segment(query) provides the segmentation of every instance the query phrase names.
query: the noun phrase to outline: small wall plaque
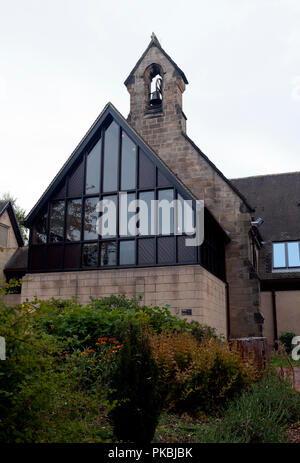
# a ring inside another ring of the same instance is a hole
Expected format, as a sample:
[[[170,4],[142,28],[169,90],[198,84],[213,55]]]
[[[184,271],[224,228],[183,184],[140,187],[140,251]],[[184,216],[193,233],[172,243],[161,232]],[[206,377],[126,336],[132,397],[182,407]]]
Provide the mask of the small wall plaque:
[[[181,314],[187,316],[191,316],[192,314],[192,309],[182,309],[181,312]]]

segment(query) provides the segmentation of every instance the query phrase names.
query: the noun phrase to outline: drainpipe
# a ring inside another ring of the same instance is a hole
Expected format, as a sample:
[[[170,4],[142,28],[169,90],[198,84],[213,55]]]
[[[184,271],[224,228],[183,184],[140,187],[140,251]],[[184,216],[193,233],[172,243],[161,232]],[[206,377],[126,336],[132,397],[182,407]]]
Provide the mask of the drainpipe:
[[[273,289],[272,291],[272,300],[273,316],[274,334],[275,349],[277,350],[278,348],[278,342],[277,344],[278,336],[277,318],[276,303],[276,293]]]

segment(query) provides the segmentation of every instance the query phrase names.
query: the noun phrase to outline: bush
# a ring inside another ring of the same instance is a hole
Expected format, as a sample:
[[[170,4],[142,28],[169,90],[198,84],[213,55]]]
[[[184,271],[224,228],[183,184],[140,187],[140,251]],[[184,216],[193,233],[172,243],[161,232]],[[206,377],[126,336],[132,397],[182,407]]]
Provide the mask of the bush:
[[[187,412],[194,414],[201,412],[212,412],[242,391],[245,388],[249,387],[256,378],[255,368],[252,363],[244,361],[236,350],[230,350],[228,344],[216,339],[209,339],[199,344],[190,333],[183,332],[175,334],[164,333],[151,336],[151,344],[154,357],[159,366],[161,389],[165,397],[165,404],[168,409],[180,413]]]
[[[154,435],[160,414],[162,405],[161,396],[158,385],[158,368],[152,356],[147,336],[142,329],[134,325],[128,327],[124,344],[119,353],[115,369],[111,376],[110,384],[113,389],[111,396],[111,401],[117,401],[117,405],[110,411],[110,417],[112,424],[115,437],[119,440],[127,442],[132,442],[142,444],[150,443]]]
[[[201,442],[228,443],[265,443],[286,442],[286,428],[288,424],[299,421],[300,417],[300,394],[296,391],[292,389],[288,381],[280,379],[277,373],[270,370],[265,372],[261,380],[253,385],[250,391],[244,392],[240,397],[230,404],[225,413],[224,417],[208,425],[201,428],[200,438]]]
[[[296,335],[295,333],[291,332],[284,332],[280,335],[279,340],[284,346],[287,354],[290,355],[293,349],[292,340]]]

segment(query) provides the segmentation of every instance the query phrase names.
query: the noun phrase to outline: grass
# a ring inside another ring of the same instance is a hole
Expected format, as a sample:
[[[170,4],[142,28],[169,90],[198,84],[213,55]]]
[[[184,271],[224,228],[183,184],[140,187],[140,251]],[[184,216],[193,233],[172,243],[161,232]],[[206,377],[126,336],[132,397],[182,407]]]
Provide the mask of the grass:
[[[271,365],[277,368],[277,367],[279,368],[281,364],[281,358],[280,354],[276,353],[275,352],[272,356],[271,361]],[[300,360],[296,361],[289,357],[289,359],[293,367],[300,367]],[[290,367],[288,360],[285,358],[283,358],[282,364],[284,368],[286,368]]]

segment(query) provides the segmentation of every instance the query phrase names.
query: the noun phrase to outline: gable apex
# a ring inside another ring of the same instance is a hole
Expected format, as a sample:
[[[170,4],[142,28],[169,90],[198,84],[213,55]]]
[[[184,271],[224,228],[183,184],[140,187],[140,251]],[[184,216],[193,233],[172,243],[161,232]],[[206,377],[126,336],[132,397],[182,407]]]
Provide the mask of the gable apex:
[[[135,72],[144,58],[152,47],[154,46],[158,48],[158,49],[167,59],[174,67],[179,74],[182,78],[185,84],[188,84],[188,81],[184,73],[179,67],[165,51],[161,46],[159,41],[154,33],[152,33],[150,42],[144,53],[142,55],[124,82],[124,85],[127,86],[131,81]]]

